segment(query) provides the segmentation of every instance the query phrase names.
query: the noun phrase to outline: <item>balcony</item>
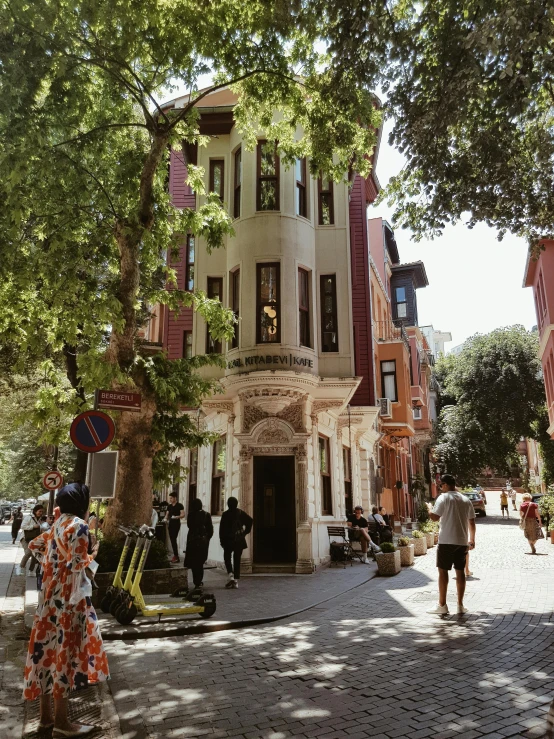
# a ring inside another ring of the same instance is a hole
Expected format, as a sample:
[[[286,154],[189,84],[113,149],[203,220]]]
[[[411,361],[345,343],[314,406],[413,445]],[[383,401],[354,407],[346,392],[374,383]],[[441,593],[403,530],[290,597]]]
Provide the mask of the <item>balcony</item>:
[[[372,321],[373,336],[378,342],[387,343],[402,341],[406,347],[407,351],[410,351],[409,339],[407,334],[403,325],[396,325],[391,321]]]

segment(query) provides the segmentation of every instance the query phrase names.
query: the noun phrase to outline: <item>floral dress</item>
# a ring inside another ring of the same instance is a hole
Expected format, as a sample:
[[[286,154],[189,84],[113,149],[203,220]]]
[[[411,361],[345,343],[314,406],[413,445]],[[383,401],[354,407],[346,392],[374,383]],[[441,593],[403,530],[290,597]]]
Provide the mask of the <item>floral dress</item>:
[[[54,699],[68,697],[70,691],[85,688],[90,685],[109,678],[108,664],[100,633],[96,614],[86,590],[91,587],[85,576],[85,570],[93,560],[87,552],[89,541],[87,524],[81,519],[72,514],[62,514],[50,531],[41,535],[29,543],[29,547],[42,566],[43,572],[42,587],[30,639],[24,676],[25,680],[23,698],[33,700],[42,694],[53,694]]]

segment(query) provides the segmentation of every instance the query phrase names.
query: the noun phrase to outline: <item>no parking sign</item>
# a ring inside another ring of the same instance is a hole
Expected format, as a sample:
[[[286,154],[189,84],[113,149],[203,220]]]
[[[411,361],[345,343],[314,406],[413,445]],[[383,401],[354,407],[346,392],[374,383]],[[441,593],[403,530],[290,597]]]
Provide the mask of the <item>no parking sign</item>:
[[[115,435],[115,425],[110,416],[100,411],[87,411],[80,414],[73,420],[70,430],[70,436],[73,443],[78,449],[84,452],[91,453],[99,452],[107,448],[111,443]]]

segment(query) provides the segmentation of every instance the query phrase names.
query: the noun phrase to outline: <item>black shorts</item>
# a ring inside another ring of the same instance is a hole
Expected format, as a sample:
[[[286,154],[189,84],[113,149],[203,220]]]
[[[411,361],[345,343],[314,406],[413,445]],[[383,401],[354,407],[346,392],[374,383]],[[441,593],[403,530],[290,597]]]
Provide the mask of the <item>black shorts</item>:
[[[504,510],[508,511],[508,506],[507,504],[505,505],[501,505],[501,511]]]
[[[437,568],[449,571],[453,565],[455,570],[465,570],[465,565],[466,557],[469,547],[466,545],[461,545],[439,544],[437,550]]]

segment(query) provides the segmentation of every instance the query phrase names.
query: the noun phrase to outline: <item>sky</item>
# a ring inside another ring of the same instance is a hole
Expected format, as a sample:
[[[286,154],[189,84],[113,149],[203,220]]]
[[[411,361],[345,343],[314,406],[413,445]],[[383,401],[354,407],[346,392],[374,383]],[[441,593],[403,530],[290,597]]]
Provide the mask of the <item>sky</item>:
[[[433,240],[412,241],[408,230],[396,229],[395,234],[401,262],[423,260],[430,285],[417,291],[419,325],[432,324],[436,330],[452,332],[452,342],[445,345],[447,351],[476,333],[487,333],[498,327],[521,324],[530,330],[536,323],[532,289],[522,287],[527,248],[524,240],[508,234],[499,243],[495,230],[481,223],[471,230],[461,223],[446,228],[442,236]],[[403,156],[386,142],[392,124],[388,123],[384,128],[376,170],[381,187],[385,187],[390,177],[398,173],[404,164]],[[391,222],[392,211],[384,203],[368,209],[368,217],[382,217]]]

